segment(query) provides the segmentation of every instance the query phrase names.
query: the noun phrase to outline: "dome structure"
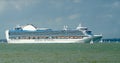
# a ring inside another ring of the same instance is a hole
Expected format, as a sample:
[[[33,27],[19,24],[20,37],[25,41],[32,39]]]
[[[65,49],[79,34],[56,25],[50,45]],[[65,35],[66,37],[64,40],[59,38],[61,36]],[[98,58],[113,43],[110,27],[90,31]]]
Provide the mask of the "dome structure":
[[[22,30],[32,31],[36,31],[36,27],[34,27],[34,26],[29,24],[29,25],[24,26],[23,25]]]

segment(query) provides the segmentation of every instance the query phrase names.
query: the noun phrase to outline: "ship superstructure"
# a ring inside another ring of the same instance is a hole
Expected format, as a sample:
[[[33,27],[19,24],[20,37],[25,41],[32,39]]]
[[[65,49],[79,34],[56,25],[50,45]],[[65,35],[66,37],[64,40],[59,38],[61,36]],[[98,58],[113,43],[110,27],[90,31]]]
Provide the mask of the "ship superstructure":
[[[91,30],[90,32],[87,27],[82,27],[81,24],[75,29],[74,30],[70,30],[69,31],[68,26],[64,26],[63,30],[54,30],[47,28],[38,28],[33,25],[29,24],[28,25],[22,26],[18,26],[15,28],[10,30],[6,30],[6,38],[9,44],[10,43],[90,43],[90,41],[99,41],[102,37],[102,35],[93,35]]]

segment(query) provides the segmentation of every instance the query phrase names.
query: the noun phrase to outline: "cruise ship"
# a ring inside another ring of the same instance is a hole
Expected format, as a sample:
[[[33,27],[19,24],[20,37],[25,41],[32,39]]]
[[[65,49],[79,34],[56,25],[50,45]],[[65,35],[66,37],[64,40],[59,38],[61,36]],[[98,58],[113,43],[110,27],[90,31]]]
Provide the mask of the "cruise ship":
[[[28,24],[23,26],[18,26],[12,29],[11,29],[5,31],[6,37],[8,43],[84,43],[97,42],[101,40],[102,36],[101,34],[99,35],[95,35],[91,32],[93,31],[88,30],[88,28],[86,27],[82,27],[80,23],[78,27],[75,28],[77,29],[71,29],[73,30],[68,29],[68,26],[64,26],[62,30],[54,30],[47,28],[38,28],[35,26],[31,24]]]

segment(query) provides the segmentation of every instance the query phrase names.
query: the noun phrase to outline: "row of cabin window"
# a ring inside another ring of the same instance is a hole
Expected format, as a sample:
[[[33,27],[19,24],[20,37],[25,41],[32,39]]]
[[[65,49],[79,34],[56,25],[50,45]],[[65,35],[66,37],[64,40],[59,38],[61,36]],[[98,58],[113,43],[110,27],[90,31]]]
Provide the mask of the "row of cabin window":
[[[44,37],[11,37],[11,39],[80,39],[84,37],[82,36],[58,36],[50,37],[46,37],[42,36]]]

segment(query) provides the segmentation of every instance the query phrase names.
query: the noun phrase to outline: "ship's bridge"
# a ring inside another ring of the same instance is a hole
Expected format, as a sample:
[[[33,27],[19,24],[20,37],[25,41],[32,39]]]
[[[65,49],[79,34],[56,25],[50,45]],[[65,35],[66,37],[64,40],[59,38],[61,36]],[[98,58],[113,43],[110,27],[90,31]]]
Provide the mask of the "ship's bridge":
[[[88,28],[86,27],[82,27],[82,25],[80,23],[79,26],[75,29],[78,30],[88,30]]]

